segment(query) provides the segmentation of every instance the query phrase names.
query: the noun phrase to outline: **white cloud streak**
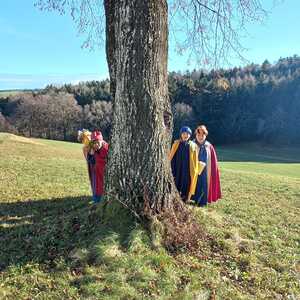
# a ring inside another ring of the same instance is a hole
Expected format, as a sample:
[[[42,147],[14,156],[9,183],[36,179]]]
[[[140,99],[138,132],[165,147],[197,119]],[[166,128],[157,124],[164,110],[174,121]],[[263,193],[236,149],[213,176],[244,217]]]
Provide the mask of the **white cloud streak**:
[[[21,89],[28,89],[43,88],[49,84],[58,85],[66,84],[67,83],[76,84],[82,81],[102,80],[108,78],[108,74],[101,75],[99,74],[68,74],[64,75],[62,74],[43,74],[39,75],[21,74],[0,74],[0,90]]]

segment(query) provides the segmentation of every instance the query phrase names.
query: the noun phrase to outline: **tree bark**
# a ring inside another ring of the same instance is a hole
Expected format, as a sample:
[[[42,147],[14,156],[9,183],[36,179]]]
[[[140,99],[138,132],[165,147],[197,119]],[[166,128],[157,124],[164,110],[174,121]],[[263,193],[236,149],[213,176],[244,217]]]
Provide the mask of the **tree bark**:
[[[107,197],[119,200],[141,213],[146,202],[152,213],[158,213],[171,206],[177,194],[173,181],[170,164],[167,157],[170,148],[172,125],[171,107],[168,94],[167,54],[168,50],[168,9],[166,0],[105,0],[106,28],[106,52],[110,76],[111,92],[113,99],[113,114],[112,131],[106,177],[106,187]]]

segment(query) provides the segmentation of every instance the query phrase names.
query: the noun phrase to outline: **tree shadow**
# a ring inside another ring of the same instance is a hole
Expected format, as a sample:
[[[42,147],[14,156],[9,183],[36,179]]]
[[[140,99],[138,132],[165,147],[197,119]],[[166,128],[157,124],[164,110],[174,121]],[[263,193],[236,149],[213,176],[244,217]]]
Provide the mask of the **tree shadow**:
[[[71,197],[19,202],[0,202],[0,272],[11,266],[20,265],[24,265],[28,263],[40,263],[45,264],[50,268],[54,266],[54,262],[62,258],[68,260],[71,251],[80,248],[90,248],[98,241],[104,238],[113,231],[117,233],[121,244],[124,244],[131,230],[133,225],[130,220],[120,220],[108,222],[102,217],[103,203],[97,209],[89,203],[91,197]]]

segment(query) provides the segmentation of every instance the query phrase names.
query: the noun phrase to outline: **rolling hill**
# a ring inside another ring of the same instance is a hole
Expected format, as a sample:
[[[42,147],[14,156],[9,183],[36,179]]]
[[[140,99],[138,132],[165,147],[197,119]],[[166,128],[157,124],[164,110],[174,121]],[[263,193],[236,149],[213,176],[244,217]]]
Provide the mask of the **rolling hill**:
[[[191,205],[190,209],[194,212],[198,221],[211,237],[210,241],[200,241],[199,256],[192,255],[183,249],[180,253],[171,254],[154,241],[153,237],[125,211],[119,217],[104,210],[101,204],[96,210],[90,203],[90,192],[86,168],[79,144],[26,138],[0,132],[0,299],[273,299],[297,299],[300,295],[299,283],[300,261],[299,245],[300,219],[300,150],[295,148],[271,148],[254,144],[216,147],[220,162],[223,199],[215,204],[203,209]]]

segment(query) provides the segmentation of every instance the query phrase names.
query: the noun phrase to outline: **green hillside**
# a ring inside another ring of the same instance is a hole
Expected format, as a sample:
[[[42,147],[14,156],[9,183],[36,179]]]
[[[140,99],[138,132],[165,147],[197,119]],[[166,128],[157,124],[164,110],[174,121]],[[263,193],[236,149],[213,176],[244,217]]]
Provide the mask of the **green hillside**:
[[[103,213],[101,204],[96,211],[90,203],[90,192],[86,167],[79,144],[24,138],[0,132],[0,299],[199,299],[298,299],[300,295],[299,279],[300,265],[300,153],[299,149],[284,147],[270,148],[257,145],[246,145],[217,147],[220,162],[223,200],[205,209],[189,206],[211,238],[200,242],[199,256],[192,256],[184,250],[173,256],[163,248],[138,224],[127,213],[111,218],[107,211]]]
[[[31,92],[28,90],[0,90],[0,101],[1,99],[1,98],[5,98],[10,96],[14,96],[19,94],[22,93]]]

